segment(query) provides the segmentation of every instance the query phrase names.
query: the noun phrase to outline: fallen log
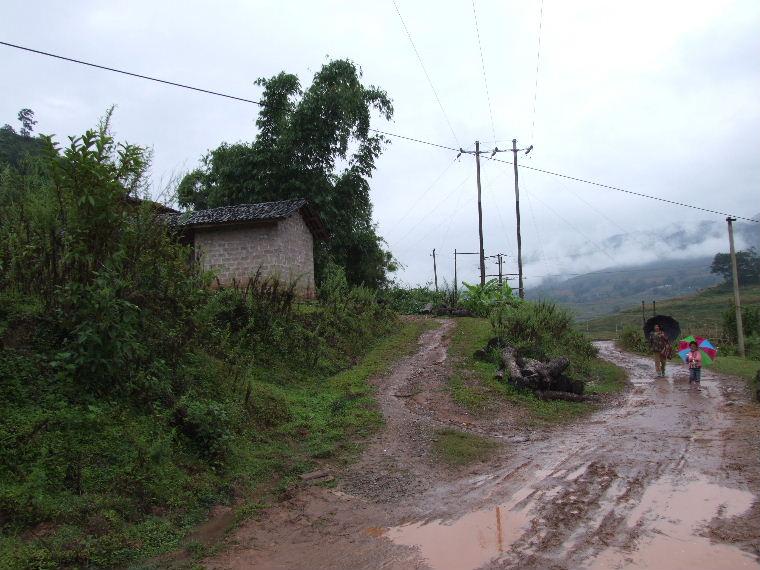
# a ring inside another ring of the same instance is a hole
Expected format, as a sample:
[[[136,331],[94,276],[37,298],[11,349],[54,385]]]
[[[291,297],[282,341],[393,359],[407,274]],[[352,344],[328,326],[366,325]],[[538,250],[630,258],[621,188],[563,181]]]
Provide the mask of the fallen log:
[[[582,395],[584,391],[584,383],[578,380],[574,380],[565,375],[564,371],[570,366],[570,360],[566,357],[558,357],[545,363],[529,358],[521,358],[514,347],[507,346],[500,351],[502,367],[497,376],[499,380],[509,375],[507,380],[517,387],[530,389],[534,391],[547,392],[564,392]]]

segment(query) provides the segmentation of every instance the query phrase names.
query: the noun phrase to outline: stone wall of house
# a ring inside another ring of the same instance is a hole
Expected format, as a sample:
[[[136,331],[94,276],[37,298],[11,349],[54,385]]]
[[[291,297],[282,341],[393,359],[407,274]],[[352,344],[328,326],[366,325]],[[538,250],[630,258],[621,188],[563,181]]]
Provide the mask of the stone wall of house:
[[[245,226],[225,226],[197,228],[194,235],[195,250],[205,269],[214,269],[220,284],[226,286],[236,282],[243,285],[260,269],[263,276],[276,277],[288,283],[295,281],[298,294],[311,298],[314,294],[314,273],[313,236],[299,213],[284,220]]]

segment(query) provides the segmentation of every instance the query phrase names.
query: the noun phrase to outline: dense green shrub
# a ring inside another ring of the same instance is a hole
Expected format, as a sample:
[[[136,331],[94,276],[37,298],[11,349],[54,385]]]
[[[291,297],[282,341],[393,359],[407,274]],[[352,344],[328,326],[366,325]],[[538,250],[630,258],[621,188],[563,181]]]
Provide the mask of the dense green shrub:
[[[514,296],[511,288],[505,280],[502,284],[499,284],[497,279],[491,279],[483,285],[471,285],[467,283],[463,283],[465,288],[460,300],[461,305],[475,315],[481,317],[488,317],[493,309],[505,306],[513,307],[518,305],[520,300]]]
[[[587,337],[574,329],[572,314],[550,302],[541,302],[521,302],[515,305],[506,303],[500,304],[492,309],[489,317],[495,337],[503,344],[513,346],[522,356],[544,361],[560,356],[567,356],[571,359],[570,374],[580,377],[588,373],[588,367],[591,359],[598,353]]]
[[[742,323],[745,336],[745,353],[747,357],[760,361],[760,307],[752,306],[744,306],[742,309]],[[723,315],[723,334],[729,341],[729,350],[735,350],[737,339],[736,310],[732,308],[725,311]]]
[[[444,305],[453,305],[453,292],[443,288],[436,292],[429,284],[425,286],[411,287],[404,287],[397,285],[391,286],[382,290],[380,299],[397,312],[403,314],[418,314],[429,304],[434,307],[438,307]]]
[[[649,343],[645,337],[643,331],[640,327],[626,326],[621,333],[619,341],[620,346],[626,350],[639,353],[647,353],[651,352]]]
[[[208,287],[214,278],[189,261],[193,257],[166,228],[153,205],[133,200],[145,184],[148,155],[143,148],[113,143],[106,122],[76,139],[61,153],[49,141],[44,159],[23,174],[6,167],[0,176],[0,471],[0,568],[115,567],[175,546],[185,531],[214,503],[231,500],[233,491],[242,492],[260,481],[293,468],[295,450],[329,455],[357,417],[370,411],[356,402],[364,395],[327,383],[327,378],[356,361],[396,320],[371,289],[348,287],[342,268],[329,269],[319,302],[304,303],[295,298],[293,288],[257,274],[240,286],[213,292]]]

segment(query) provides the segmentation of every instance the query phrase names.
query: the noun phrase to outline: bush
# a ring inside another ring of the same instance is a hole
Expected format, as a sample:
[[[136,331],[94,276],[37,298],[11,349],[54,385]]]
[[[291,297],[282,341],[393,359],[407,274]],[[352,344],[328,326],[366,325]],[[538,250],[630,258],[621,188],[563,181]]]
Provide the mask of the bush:
[[[588,373],[589,362],[598,352],[584,335],[573,328],[573,315],[552,303],[542,302],[522,302],[516,305],[503,304],[493,308],[489,318],[494,334],[501,343],[513,346],[522,356],[544,361],[561,356],[567,356],[571,359],[570,374],[579,377]]]
[[[406,288],[396,285],[382,290],[380,298],[384,302],[395,311],[402,314],[419,314],[428,304],[437,307],[449,304],[453,305],[452,301],[453,293],[443,288],[437,292],[431,288],[429,284],[425,286]]]
[[[760,360],[760,327],[760,307],[748,306],[742,307],[742,322],[745,339],[745,353],[748,358]],[[724,312],[723,317],[723,334],[729,341],[730,345],[729,350],[735,350],[737,339],[736,312],[733,307]]]
[[[357,361],[395,321],[394,311],[378,302],[374,289],[348,287],[343,269],[335,268],[326,276],[319,303],[299,303],[291,287],[256,273],[247,284],[212,292],[207,288],[213,278],[189,261],[191,252],[169,233],[149,201],[135,207],[135,195],[143,186],[148,154],[138,147],[115,144],[107,132],[107,122],[76,139],[60,154],[49,140],[47,157],[28,175],[4,170],[0,176],[0,379],[0,566],[14,568],[121,567],[133,559],[174,547],[187,528],[199,520],[212,503],[231,500],[233,491],[243,493],[262,480],[293,469],[293,455],[320,448],[321,437],[334,447],[351,426],[336,419],[350,409],[353,417],[371,413],[366,405],[335,394],[326,378]],[[312,440],[286,426],[297,424]]]
[[[649,344],[640,327],[626,326],[621,333],[619,342],[622,348],[628,351],[645,354],[651,352]]]
[[[519,304],[520,300],[513,295],[512,290],[508,283],[505,281],[500,285],[497,279],[491,279],[483,285],[471,285],[467,283],[463,283],[465,290],[462,295],[461,300],[461,305],[475,315],[481,317],[488,317],[493,309],[502,306],[509,306],[513,307]]]

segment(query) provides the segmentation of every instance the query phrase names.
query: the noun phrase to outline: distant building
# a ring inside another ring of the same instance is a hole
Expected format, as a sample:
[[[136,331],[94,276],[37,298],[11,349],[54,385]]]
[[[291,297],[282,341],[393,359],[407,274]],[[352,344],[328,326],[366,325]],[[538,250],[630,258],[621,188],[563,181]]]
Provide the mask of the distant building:
[[[170,225],[183,229],[183,238],[193,245],[196,257],[205,269],[215,270],[219,286],[227,286],[235,283],[245,286],[249,279],[260,270],[262,277],[277,278],[286,283],[294,283],[297,294],[310,298],[315,294],[314,273],[314,240],[327,238],[327,232],[321,220],[305,199],[227,206],[187,213],[166,214]]]

